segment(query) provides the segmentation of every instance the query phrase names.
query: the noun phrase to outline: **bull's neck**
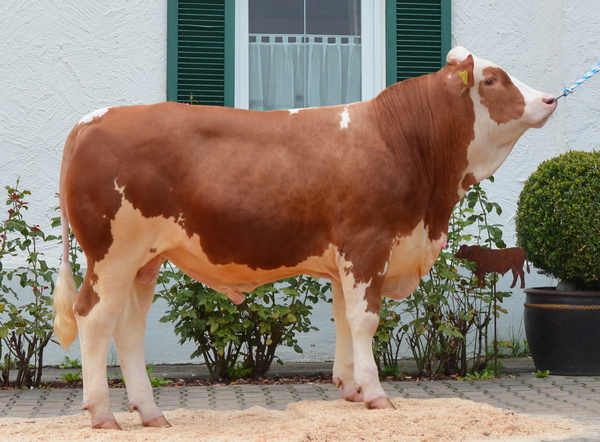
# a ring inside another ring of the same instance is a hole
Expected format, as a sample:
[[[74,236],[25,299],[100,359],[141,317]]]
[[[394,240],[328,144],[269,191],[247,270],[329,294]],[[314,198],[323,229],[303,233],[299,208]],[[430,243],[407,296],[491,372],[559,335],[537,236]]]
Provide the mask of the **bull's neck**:
[[[423,216],[430,229],[430,236],[436,240],[438,234],[447,232],[447,225],[452,209],[462,195],[463,181],[467,165],[467,149],[474,136],[474,129],[475,116],[472,102],[468,93],[460,94],[449,91],[438,72],[399,83],[388,88],[372,101],[377,109],[381,135],[387,146],[392,161],[397,164],[399,179],[408,180],[412,189],[423,188],[428,190],[423,209]]]

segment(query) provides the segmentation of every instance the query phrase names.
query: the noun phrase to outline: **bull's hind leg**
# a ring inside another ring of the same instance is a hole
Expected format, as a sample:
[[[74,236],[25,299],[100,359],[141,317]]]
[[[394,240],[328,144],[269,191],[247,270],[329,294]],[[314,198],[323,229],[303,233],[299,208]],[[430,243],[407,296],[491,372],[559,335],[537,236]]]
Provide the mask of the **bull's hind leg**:
[[[163,261],[159,256],[139,270],[133,284],[131,295],[125,300],[125,304],[116,326],[114,337],[127,390],[129,401],[129,412],[137,410],[144,426],[155,427],[162,427],[170,425],[156,405],[154,400],[152,388],[145,368],[144,347],[144,337],[146,326],[146,317],[152,303],[158,272]]]
[[[335,356],[333,370],[333,384],[338,387],[343,398],[349,401],[358,402],[362,402],[363,398],[361,393],[356,391],[354,380],[354,372],[353,349],[352,337],[346,314],[344,295],[341,284],[337,282],[332,282],[333,313],[336,329],[336,341]]]
[[[87,410],[91,414],[92,427],[103,429],[120,429],[110,409],[106,367],[106,363],[108,348],[116,323],[116,319],[120,314],[121,306],[117,298],[99,289],[100,284],[92,284],[92,279],[98,280],[88,268],[85,279],[74,306],[80,337],[82,360],[83,382],[83,403],[82,408]],[[122,296],[126,296],[126,293],[118,293]]]
[[[382,280],[374,282],[375,278],[371,279],[368,283],[357,283],[351,272],[343,277],[342,285],[345,304],[346,316],[351,335],[354,367],[354,385],[357,392],[362,394],[363,401],[368,408],[394,408],[380,384],[372,347],[372,341],[379,323],[379,312],[381,300],[380,290],[376,293],[372,293],[368,295],[377,299],[368,300],[367,289],[373,284],[377,284]]]

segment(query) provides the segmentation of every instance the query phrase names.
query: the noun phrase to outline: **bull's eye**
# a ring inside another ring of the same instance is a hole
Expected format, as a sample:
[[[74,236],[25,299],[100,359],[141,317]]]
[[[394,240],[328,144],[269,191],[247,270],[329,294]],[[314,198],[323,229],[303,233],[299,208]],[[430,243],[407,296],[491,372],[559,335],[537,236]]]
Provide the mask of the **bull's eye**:
[[[490,86],[492,86],[495,82],[495,78],[493,77],[489,77],[489,78],[485,80],[485,85]]]

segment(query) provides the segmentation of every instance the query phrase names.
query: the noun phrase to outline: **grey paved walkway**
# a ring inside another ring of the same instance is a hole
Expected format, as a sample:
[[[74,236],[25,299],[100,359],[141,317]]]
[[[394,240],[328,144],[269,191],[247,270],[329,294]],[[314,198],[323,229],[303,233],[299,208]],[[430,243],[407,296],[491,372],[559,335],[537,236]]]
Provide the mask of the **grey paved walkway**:
[[[600,440],[600,377],[575,377],[553,376],[541,379],[535,377],[530,363],[521,361],[521,366],[515,369],[516,373],[501,379],[482,381],[422,381],[384,382],[384,387],[390,396],[417,399],[440,398],[462,398],[533,415],[554,415],[575,419],[597,431],[598,437],[576,440]],[[271,409],[284,409],[287,404],[303,400],[333,400],[339,398],[337,389],[329,384],[307,384],[281,385],[223,385],[203,387],[161,387],[154,390],[158,406],[165,411],[179,408],[227,410],[259,406]],[[0,417],[44,417],[80,413],[81,389],[61,389],[45,390],[39,389],[22,391],[0,390]],[[109,391],[114,411],[127,411],[126,389],[115,388]],[[318,364],[307,367],[303,364],[296,364],[284,374],[294,372],[317,371],[326,372],[331,369],[331,364]],[[154,373],[159,376],[177,372],[189,373],[197,368],[191,365],[186,368],[168,367],[156,367]]]

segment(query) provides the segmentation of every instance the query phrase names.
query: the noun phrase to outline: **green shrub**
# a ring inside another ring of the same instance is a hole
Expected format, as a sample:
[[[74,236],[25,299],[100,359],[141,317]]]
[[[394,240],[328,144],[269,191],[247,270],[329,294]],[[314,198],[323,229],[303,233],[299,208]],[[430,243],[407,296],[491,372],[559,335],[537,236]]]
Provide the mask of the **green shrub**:
[[[57,270],[48,266],[39,249],[41,244],[47,242],[59,242],[57,237],[45,234],[40,226],[29,224],[24,213],[30,208],[27,199],[31,194],[28,190],[20,190],[18,179],[15,186],[6,186],[6,215],[0,219],[0,361],[2,384],[6,387],[10,385],[10,370],[16,370],[14,385],[18,388],[32,386],[36,387],[40,384],[43,368],[43,353],[52,336],[52,311],[50,294],[53,288],[53,278]],[[22,258],[26,264],[16,269],[7,269],[2,264],[10,257]],[[13,280],[17,280],[21,288],[18,292],[8,283]],[[26,303],[21,298],[27,293],[31,294],[32,301]]]
[[[324,293],[329,289],[329,284],[323,284],[313,278],[302,275],[259,287],[246,295],[246,301],[236,306],[224,295],[194,280],[168,264],[160,278],[163,287],[158,296],[166,300],[169,308],[160,322],[174,322],[175,333],[180,337],[180,343],[193,342],[197,347],[190,357],[202,356],[213,379],[233,379],[247,376],[260,377],[265,375],[274,359],[277,347],[281,345],[293,347],[296,352],[302,352],[295,334],[316,330],[309,318],[314,304],[325,297]]]
[[[67,372],[59,376],[64,381],[68,383],[72,383],[81,381],[82,379],[82,370],[75,372]]]
[[[526,182],[518,200],[516,223],[516,229],[519,245],[527,252],[529,261],[543,273],[574,284],[579,288],[585,289],[600,288],[600,151],[588,152],[572,151],[542,163]]]

